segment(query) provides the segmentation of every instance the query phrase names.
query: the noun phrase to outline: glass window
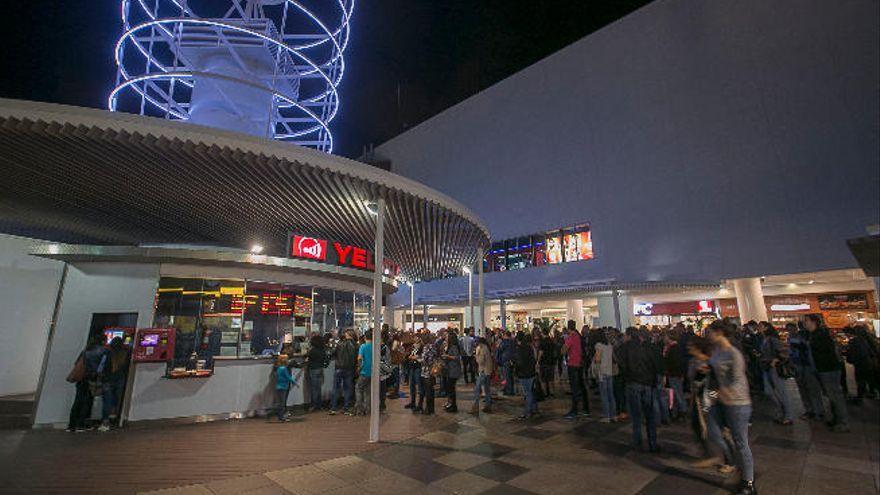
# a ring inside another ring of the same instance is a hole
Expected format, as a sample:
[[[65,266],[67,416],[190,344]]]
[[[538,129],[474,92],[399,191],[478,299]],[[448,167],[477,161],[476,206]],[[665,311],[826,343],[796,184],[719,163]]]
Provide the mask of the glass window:
[[[547,263],[546,250],[546,239],[545,235],[541,234],[537,234],[530,237],[533,245],[534,259],[534,266],[542,266]]]
[[[355,294],[354,299],[355,308],[354,309],[354,326],[360,335],[366,333],[372,325],[372,316],[371,312],[372,306],[372,297],[367,295]]]
[[[203,284],[199,330],[199,344],[198,357],[208,362],[212,362],[214,356],[234,357],[238,356],[239,340],[242,327],[243,298],[245,291],[245,281],[231,280],[204,280]]]
[[[309,288],[266,282],[248,281],[245,297],[245,308],[239,356],[245,356],[265,354],[280,351],[282,344],[291,342],[298,337],[303,338],[307,335],[311,317],[312,294]]]

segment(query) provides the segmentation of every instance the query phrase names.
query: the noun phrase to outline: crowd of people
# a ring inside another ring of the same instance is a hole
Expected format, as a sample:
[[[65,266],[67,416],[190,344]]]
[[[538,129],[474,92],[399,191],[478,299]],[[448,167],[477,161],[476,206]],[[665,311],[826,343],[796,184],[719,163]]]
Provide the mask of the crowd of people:
[[[594,390],[599,393],[599,422],[631,422],[633,446],[658,453],[657,428],[672,422],[689,421],[704,455],[694,466],[715,469],[726,474],[739,470],[743,482],[739,493],[754,493],[754,464],[749,445],[753,395],[764,394],[772,401],[778,426],[790,426],[797,420],[824,421],[833,432],[849,432],[844,361],[854,365],[859,397],[877,397],[880,356],[877,340],[867,328],[860,325],[844,330],[851,337],[843,349],[818,315],[808,315],[801,324],[788,324],[781,332],[768,322],[749,322],[741,326],[719,319],[701,330],[680,324],[664,328],[630,327],[626,329],[577,327],[572,320],[563,329],[535,327],[529,332],[486,328],[479,336],[473,328],[407,331],[383,328],[380,356],[381,410],[387,399],[399,398],[401,386],[409,388],[407,408],[415,414],[435,414],[435,397],[445,398],[443,412],[458,413],[457,388],[459,381],[474,385],[470,414],[490,414],[493,410],[493,388],[499,388],[500,396],[523,396],[523,408],[519,418],[524,420],[540,414],[538,403],[561,392],[560,385],[567,384],[571,405],[564,420],[591,417],[590,397]],[[371,332],[357,337],[354,331],[345,331],[339,336],[313,337],[304,366],[308,369],[313,411],[323,408],[320,392],[324,369],[332,358],[336,364],[329,414],[368,415],[372,358]],[[292,379],[288,369],[278,373],[279,402],[283,405]],[[796,400],[786,382],[794,379],[805,413],[796,419]]]

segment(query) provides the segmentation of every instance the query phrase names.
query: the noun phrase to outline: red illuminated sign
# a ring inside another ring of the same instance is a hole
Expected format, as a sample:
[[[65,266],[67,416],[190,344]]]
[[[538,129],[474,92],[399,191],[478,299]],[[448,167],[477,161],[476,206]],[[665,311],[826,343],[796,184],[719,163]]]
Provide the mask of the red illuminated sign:
[[[326,260],[327,254],[327,241],[322,239],[318,239],[310,237],[295,235],[291,247],[291,256],[295,257],[311,259],[322,261]]]
[[[371,271],[375,269],[373,253],[366,249],[337,242],[332,242],[332,249],[328,249],[328,244],[327,240],[293,234],[291,244],[290,257],[311,259],[359,269]],[[385,259],[383,264],[385,276],[396,277],[399,273],[399,268],[393,261]]]

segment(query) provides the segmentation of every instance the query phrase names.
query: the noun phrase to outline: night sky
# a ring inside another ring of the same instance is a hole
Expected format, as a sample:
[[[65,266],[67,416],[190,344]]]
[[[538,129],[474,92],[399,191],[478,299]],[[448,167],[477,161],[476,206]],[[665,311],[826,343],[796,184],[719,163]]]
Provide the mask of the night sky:
[[[342,96],[340,113],[332,124],[336,142],[336,154],[357,158],[368,143],[377,145],[546,56],[646,4],[648,0],[530,0],[360,0],[355,7],[351,41],[346,53],[347,69],[340,91]],[[118,0],[92,0],[77,2],[18,1],[0,21],[5,42],[1,47],[3,74],[0,83],[0,96],[103,108],[116,76],[111,50],[121,30]]]

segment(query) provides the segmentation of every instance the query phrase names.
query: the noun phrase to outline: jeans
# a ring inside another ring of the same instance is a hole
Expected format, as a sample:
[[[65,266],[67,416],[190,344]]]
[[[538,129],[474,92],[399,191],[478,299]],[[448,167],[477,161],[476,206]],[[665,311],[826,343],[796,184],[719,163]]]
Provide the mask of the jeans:
[[[687,402],[685,399],[683,387],[683,377],[668,377],[667,382],[669,386],[673,391],[673,398],[674,402],[672,410],[677,411],[679,415],[683,415],[687,413]]]
[[[334,373],[333,389],[331,399],[331,410],[336,410],[338,403],[338,396],[341,390],[343,397],[343,410],[349,410],[352,406],[354,382],[354,369],[336,369]]]
[[[423,390],[423,394],[419,397],[418,408],[423,410],[426,414],[433,414],[435,410],[434,403],[434,395],[435,379],[432,375],[428,377],[421,377],[421,381]],[[424,403],[424,409],[423,406],[423,401]]]
[[[585,413],[589,413],[589,407],[587,403],[587,397],[583,395],[584,391],[583,380],[583,369],[580,367],[569,366],[567,367],[572,399],[570,414],[577,414],[579,403],[583,403],[584,411]]]
[[[370,411],[370,399],[371,377],[360,375],[358,378],[356,385],[356,397],[355,412],[365,414]]]
[[[735,461],[734,456],[735,446],[730,443],[723,434],[723,429],[727,424],[724,413],[724,407],[720,404],[714,404],[704,416],[706,422],[707,434],[708,440],[721,451],[725,465],[733,465]]]
[[[772,367],[764,371],[763,375],[764,383],[764,391],[776,405],[778,414],[783,420],[790,421],[793,419],[793,411],[789,395],[786,389],[786,382],[778,374],[776,369]]]
[[[831,409],[831,418],[834,425],[839,424],[844,425],[848,424],[848,414],[842,388],[840,382],[841,372],[839,371],[821,372],[818,373],[820,382],[825,394],[828,398]],[[829,414],[824,417],[829,418]]]
[[[421,366],[410,366],[407,371],[409,384],[410,402],[411,405],[415,406],[420,397],[423,397],[425,393],[424,389],[424,385],[421,380]]]
[[[122,399],[122,394],[125,387],[125,376],[114,380],[106,381],[102,383],[102,422],[105,423],[109,422],[110,416],[116,413],[118,418],[117,408],[120,404]]]
[[[656,425],[654,413],[654,399],[655,389],[653,386],[637,383],[628,383],[626,386],[626,392],[629,409],[632,420],[632,437],[633,443],[636,448],[642,448],[642,423],[643,417],[646,425],[649,449],[656,450]]]
[[[824,407],[822,399],[822,391],[817,372],[809,367],[800,365],[796,367],[796,378],[803,405],[806,413],[811,414],[817,418],[824,418]]]
[[[537,403],[533,391],[533,383],[535,379],[533,376],[529,378],[520,378],[519,381],[524,391],[525,403],[523,416],[529,416],[537,412]]]
[[[83,380],[75,384],[76,390],[75,399],[70,411],[68,428],[72,429],[85,427],[88,420],[90,418],[93,404],[93,399],[88,380]]]
[[[286,387],[286,389],[275,389],[276,405],[276,416],[279,421],[283,421],[287,408],[287,401],[290,389]]]
[[[616,406],[613,387],[613,377],[610,375],[601,375],[598,380],[599,389],[603,412],[604,417],[610,419],[616,416]]]
[[[668,396],[665,392],[665,389],[663,385],[663,375],[658,375],[656,389],[653,400],[654,414],[656,419],[658,419],[665,424],[669,422],[669,411]]]
[[[738,406],[723,406],[724,420],[730,431],[733,442],[739,456],[739,465],[742,475],[743,481],[754,481],[754,463],[749,444],[748,426],[752,411],[752,405],[740,405]]]
[[[458,378],[454,378],[446,377],[446,390],[447,404],[454,408],[457,408],[457,400],[456,387]]]
[[[619,414],[628,412],[628,407],[625,386],[625,380],[619,375],[615,375],[612,380],[614,392],[615,402]]]
[[[312,409],[320,409],[322,406],[322,389],[324,373],[324,368],[310,369],[308,370],[309,378],[309,385],[311,405]]]
[[[491,407],[492,403],[492,399],[490,385],[490,376],[480,372],[476,378],[475,382],[474,397],[474,409],[478,408],[480,399],[481,390],[485,395],[484,402],[486,408]]]
[[[466,355],[462,357],[463,376],[465,383],[472,383],[476,381],[476,362],[474,356],[468,356]]]

